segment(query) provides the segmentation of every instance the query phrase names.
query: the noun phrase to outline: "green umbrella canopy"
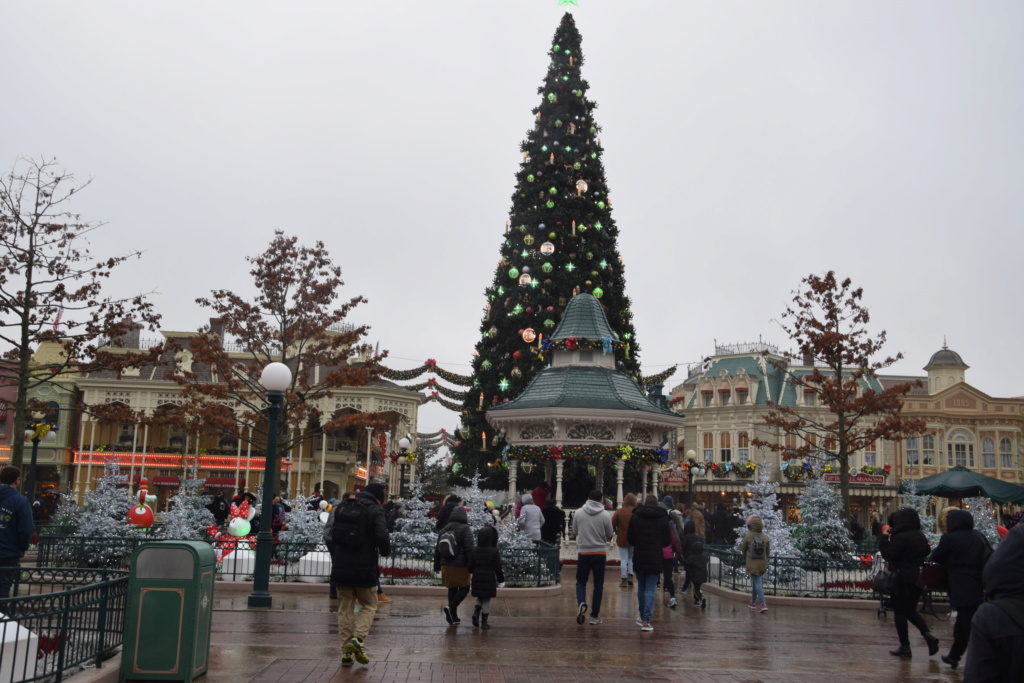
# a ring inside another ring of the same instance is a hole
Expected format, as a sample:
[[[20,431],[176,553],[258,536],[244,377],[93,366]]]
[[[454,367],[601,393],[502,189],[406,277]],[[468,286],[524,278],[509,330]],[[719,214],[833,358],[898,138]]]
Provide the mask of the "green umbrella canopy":
[[[947,497],[966,497],[978,495],[986,497],[996,503],[1024,503],[1024,487],[975,472],[961,466],[957,466],[949,470],[917,480],[917,490],[919,494]]]

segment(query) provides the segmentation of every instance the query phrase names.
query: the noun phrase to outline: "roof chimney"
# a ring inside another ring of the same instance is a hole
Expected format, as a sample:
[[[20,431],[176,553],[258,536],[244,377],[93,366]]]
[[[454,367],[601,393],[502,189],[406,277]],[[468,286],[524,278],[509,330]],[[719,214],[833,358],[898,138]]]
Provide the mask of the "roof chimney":
[[[223,340],[224,332],[224,324],[222,319],[218,318],[210,318],[210,333],[219,337]]]

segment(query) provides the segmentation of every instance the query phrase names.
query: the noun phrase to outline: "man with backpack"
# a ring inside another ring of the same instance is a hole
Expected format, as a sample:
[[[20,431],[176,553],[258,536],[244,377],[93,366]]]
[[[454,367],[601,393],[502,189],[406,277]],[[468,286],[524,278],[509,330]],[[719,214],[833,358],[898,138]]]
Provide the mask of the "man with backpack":
[[[333,545],[331,581],[339,597],[338,615],[339,633],[343,647],[342,666],[351,667],[354,659],[362,664],[370,662],[363,642],[369,632],[378,603],[376,591],[379,581],[379,557],[390,555],[390,544],[386,518],[381,505],[386,496],[383,484],[372,482],[353,499],[341,501],[335,509],[331,535]],[[355,609],[357,602],[360,608],[357,616]]]

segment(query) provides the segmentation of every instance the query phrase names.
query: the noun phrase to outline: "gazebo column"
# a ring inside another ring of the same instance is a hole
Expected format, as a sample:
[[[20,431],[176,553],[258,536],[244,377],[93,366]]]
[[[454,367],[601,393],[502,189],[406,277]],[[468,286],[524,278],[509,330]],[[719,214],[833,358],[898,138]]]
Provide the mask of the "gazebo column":
[[[562,486],[563,476],[564,460],[558,458],[555,463],[556,491],[555,489],[556,503],[557,506],[561,507],[562,503]]]
[[[517,487],[518,461],[517,459],[509,459],[508,463],[509,473],[509,485],[506,504],[515,505]]]
[[[604,481],[605,465],[603,461],[602,461],[597,464],[596,469],[596,483],[595,489],[599,490],[604,494],[603,487]]]
[[[621,507],[623,499],[624,470],[626,462],[625,460],[619,460],[616,464],[617,491],[616,504],[616,508]]]
[[[659,470],[656,466],[652,466],[652,491],[653,495],[660,498],[658,486],[659,480]]]
[[[647,465],[641,463],[639,467],[641,476],[641,491],[640,500],[637,504],[642,504],[646,497],[648,490],[648,470]]]
[[[552,482],[554,470],[554,463],[549,459],[544,465],[544,481],[550,484]]]

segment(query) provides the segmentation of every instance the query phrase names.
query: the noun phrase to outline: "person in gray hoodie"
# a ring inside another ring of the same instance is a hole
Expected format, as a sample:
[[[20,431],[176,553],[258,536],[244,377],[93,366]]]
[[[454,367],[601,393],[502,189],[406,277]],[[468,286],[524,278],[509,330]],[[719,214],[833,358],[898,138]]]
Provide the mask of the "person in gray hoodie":
[[[575,527],[578,550],[576,581],[576,591],[578,604],[577,623],[583,625],[588,607],[586,600],[586,590],[589,573],[593,572],[594,587],[592,597],[591,625],[601,624],[600,614],[605,576],[608,544],[615,536],[611,521],[611,516],[602,503],[603,495],[601,491],[594,490],[589,493],[587,502],[574,515],[573,523]]]
[[[542,541],[542,536],[541,531],[544,521],[543,514],[540,508],[535,504],[533,496],[529,493],[523,495],[521,499],[522,505],[519,515],[518,523],[520,529],[526,536],[535,541]]]

